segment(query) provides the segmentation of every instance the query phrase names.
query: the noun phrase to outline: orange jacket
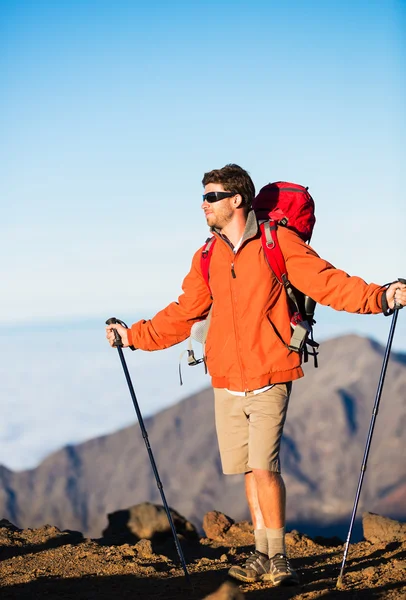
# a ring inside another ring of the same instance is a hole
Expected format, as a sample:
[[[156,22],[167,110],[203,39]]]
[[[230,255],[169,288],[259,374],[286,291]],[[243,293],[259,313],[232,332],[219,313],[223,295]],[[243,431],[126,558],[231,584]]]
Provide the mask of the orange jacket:
[[[213,301],[201,272],[200,262],[202,247],[195,253],[190,271],[182,283],[183,294],[150,320],[134,323],[129,331],[129,342],[137,348],[150,351],[166,348],[184,340],[189,336],[192,324],[206,317],[213,303],[212,314],[205,350],[213,387],[227,388],[234,391],[247,391],[260,388],[268,384],[286,382],[303,377],[300,355],[286,348],[291,338],[291,328],[285,291],[275,278],[266,261],[255,215],[252,210],[248,216],[242,244],[236,254],[226,240],[214,231],[218,238],[210,262],[210,283]],[[367,284],[360,278],[350,276],[321,258],[290,229],[278,227],[278,240],[285,259],[288,276],[292,285],[319,303],[341,311],[366,314],[382,312],[381,298],[384,288],[375,284]]]

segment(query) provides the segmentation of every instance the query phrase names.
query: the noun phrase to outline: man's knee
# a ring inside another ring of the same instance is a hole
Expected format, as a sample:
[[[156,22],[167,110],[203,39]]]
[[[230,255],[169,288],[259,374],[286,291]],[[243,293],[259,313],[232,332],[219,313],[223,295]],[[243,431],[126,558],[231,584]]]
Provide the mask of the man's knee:
[[[254,469],[253,467],[252,472],[253,476],[257,482],[267,481],[272,482],[280,482],[282,478],[280,473],[278,472],[268,470],[264,469]]]

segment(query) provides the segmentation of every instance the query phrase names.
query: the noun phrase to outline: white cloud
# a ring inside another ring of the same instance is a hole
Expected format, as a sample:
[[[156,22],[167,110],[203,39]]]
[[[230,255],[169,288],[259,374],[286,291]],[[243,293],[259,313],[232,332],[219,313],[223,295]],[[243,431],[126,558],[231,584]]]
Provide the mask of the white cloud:
[[[0,374],[3,411],[0,427],[0,463],[17,470],[36,466],[47,454],[69,443],[75,443],[113,431],[128,425],[136,420],[136,415],[116,350],[111,349],[104,337],[104,330],[102,322],[99,330],[82,328],[67,331],[62,328],[18,332],[3,338]],[[178,360],[183,345],[164,352],[149,353],[124,351],[142,415],[147,416],[209,384],[209,378],[205,376],[201,367],[190,368],[183,362],[184,387],[179,387]]]
[[[104,337],[104,323],[100,321],[100,326],[77,322],[31,326],[2,327],[0,372],[2,407],[2,418],[0,422],[0,463],[16,470],[34,467],[49,453],[71,443],[76,443],[114,431],[136,421],[136,416],[117,352],[109,347]],[[204,374],[203,366],[188,367],[185,357],[182,363],[183,387],[179,386],[178,367],[180,354],[186,347],[186,342],[167,350],[153,353],[124,351],[141,412],[146,417],[210,384],[210,378]],[[371,337],[386,345],[391,319],[381,315],[373,316],[350,315],[319,306],[316,313],[316,337],[319,341],[329,337],[353,332]],[[406,351],[406,322],[401,311],[392,349]],[[318,368],[323,369],[323,351],[321,346]]]

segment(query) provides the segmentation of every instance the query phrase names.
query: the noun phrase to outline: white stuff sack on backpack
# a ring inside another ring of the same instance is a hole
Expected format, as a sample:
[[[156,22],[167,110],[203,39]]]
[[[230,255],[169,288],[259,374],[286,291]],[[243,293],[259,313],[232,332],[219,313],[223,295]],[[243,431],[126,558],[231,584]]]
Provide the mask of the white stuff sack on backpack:
[[[205,345],[211,318],[211,309],[206,319],[196,322],[192,325],[187,349],[181,353],[179,361],[179,371],[180,385],[184,385],[181,374],[181,361],[186,352],[188,356],[188,366],[194,366],[204,362],[205,373],[207,374],[207,369],[205,357]],[[192,344],[192,339],[202,345],[202,358],[196,360]]]

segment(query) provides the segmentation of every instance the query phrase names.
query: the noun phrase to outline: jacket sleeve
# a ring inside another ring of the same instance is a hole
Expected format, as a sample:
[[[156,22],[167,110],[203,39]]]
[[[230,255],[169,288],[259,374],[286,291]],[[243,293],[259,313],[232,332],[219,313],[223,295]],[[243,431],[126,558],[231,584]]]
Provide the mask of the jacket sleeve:
[[[359,277],[351,276],[320,257],[311,247],[304,243],[298,235],[286,228],[279,227],[278,232],[278,238],[285,260],[288,277],[293,286],[319,303],[333,308],[339,311],[364,314],[378,313],[382,312],[382,294],[385,288],[376,284],[368,284]]]
[[[174,345],[189,337],[192,325],[196,322],[206,318],[209,312],[212,301],[208,287],[202,275],[200,266],[201,248],[194,255],[190,271],[183,281],[182,288],[183,292],[179,297],[177,302],[173,302],[159,312],[151,320],[142,320],[132,325],[128,332],[129,343],[135,347],[144,350],[151,351],[163,349]]]

